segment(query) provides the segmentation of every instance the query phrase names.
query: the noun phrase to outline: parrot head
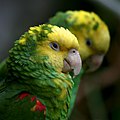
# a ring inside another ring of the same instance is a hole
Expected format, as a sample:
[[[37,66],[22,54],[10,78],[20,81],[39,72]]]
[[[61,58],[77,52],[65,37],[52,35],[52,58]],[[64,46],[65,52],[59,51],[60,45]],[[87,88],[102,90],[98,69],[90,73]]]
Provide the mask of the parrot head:
[[[30,80],[28,82],[28,79],[42,79],[43,80],[39,80],[40,84],[44,84],[43,79],[52,79],[58,77],[63,76],[64,78],[69,76],[69,72],[73,70],[74,76],[75,76],[79,74],[81,67],[81,58],[78,51],[79,45],[76,37],[68,30],[61,27],[54,26],[49,24],[44,24],[38,26],[32,27],[23,35],[21,36],[19,40],[16,41],[13,47],[9,52],[9,57],[8,62],[7,62],[10,74],[15,77],[20,79],[21,78],[25,80],[30,84]],[[35,82],[31,81],[31,85]]]
[[[80,47],[79,50],[83,63],[83,68],[85,68],[88,72],[96,70],[101,64],[105,55],[108,50],[110,42],[110,36],[109,31],[107,26],[100,18],[100,17],[93,12],[89,12],[80,10],[81,11],[75,11],[59,12],[52,18],[48,22],[54,25],[62,26],[68,29],[77,37],[79,44]]]

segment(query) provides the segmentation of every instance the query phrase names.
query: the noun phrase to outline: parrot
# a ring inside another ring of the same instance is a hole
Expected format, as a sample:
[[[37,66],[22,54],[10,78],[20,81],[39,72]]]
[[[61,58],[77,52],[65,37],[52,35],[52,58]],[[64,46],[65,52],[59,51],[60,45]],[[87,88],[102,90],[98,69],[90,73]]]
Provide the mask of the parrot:
[[[93,72],[99,68],[104,58],[104,57],[108,50],[110,45],[110,33],[107,25],[96,13],[83,10],[68,10],[64,12],[58,12],[52,17],[47,22],[53,25],[61,26],[68,29],[77,37],[79,44],[79,52],[82,60],[83,66],[82,64],[82,69],[77,77],[73,79],[74,83],[74,85],[72,91],[72,98],[70,103],[69,114],[70,115],[74,106],[77,94],[77,93],[81,78],[85,73],[88,73]]]
[[[72,76],[68,73],[73,72],[73,76],[76,77],[79,73],[81,69],[82,63],[81,57],[79,53],[79,44],[77,39],[74,34],[72,34],[69,30],[62,27],[59,27],[55,25],[47,24],[41,24],[41,25],[30,27],[28,31],[23,34],[19,39],[14,42],[13,47],[9,50],[9,54],[7,58],[0,65],[0,80],[0,120],[68,120],[68,112],[69,108],[73,84],[74,84]],[[69,39],[69,44],[68,42]]]

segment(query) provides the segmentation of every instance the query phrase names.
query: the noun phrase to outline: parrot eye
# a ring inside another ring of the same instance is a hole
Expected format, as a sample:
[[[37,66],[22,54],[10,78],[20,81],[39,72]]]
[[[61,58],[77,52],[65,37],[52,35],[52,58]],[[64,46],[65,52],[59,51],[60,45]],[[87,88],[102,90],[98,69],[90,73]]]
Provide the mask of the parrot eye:
[[[59,51],[59,47],[58,43],[54,42],[53,42],[49,44],[51,45],[50,46],[53,50],[58,51]]]
[[[91,46],[92,44],[92,43],[91,39],[87,38],[86,40],[86,44],[87,46]]]

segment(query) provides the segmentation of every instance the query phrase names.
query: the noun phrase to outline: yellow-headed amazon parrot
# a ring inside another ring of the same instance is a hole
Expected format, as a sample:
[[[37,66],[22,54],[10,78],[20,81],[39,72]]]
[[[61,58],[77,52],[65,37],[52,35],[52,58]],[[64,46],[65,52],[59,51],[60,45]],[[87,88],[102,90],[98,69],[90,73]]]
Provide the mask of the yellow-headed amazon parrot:
[[[72,92],[72,98],[70,106],[69,114],[70,114],[74,105],[75,100],[78,88],[80,81],[80,79],[85,72],[90,72],[94,71],[98,68],[99,68],[102,62],[105,55],[108,50],[110,43],[110,35],[109,30],[106,24],[101,19],[98,15],[93,12],[90,12],[81,10],[75,11],[69,11],[71,10],[64,12],[60,12],[56,13],[56,15],[49,19],[49,23],[54,25],[61,26],[68,29],[77,37],[79,44],[80,47],[79,50],[83,63],[83,68],[79,75],[79,76],[74,79],[74,86]]]
[[[31,27],[25,34],[21,36],[19,40],[16,40],[12,48],[10,49],[8,58],[3,62],[1,63],[0,68],[1,73],[0,76],[0,120],[67,120],[68,114],[68,110],[70,103],[71,96],[71,92],[74,82],[73,84],[72,78],[69,73],[70,71],[73,72],[74,76],[78,75],[80,71],[81,67],[81,58],[78,51],[79,45],[76,37],[68,30],[63,28],[48,24],[45,24],[37,26]]]

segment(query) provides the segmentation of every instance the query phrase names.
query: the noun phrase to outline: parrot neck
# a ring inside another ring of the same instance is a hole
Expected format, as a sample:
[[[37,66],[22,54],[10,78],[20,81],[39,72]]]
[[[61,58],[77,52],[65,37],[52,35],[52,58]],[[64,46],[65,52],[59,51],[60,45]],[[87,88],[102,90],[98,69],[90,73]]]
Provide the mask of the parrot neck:
[[[85,72],[86,71],[82,68],[78,76],[77,76],[73,79],[74,85],[72,89],[72,96],[71,94],[72,98],[70,102],[70,105],[68,115],[69,117],[73,109],[77,95],[78,89],[80,84],[81,78],[84,74]]]
[[[68,110],[70,105],[71,95],[73,84],[72,80],[68,77],[69,78],[64,78],[61,74],[57,75],[58,78],[56,79],[56,75],[52,78],[47,81],[49,85],[45,87],[45,85],[38,86],[40,85],[39,82],[40,81],[36,81],[38,82],[35,86],[35,83],[34,86],[36,89],[32,94],[36,94],[37,92],[37,97],[38,97],[42,104],[46,106],[46,119],[51,119],[55,120],[62,119],[67,120],[68,116]],[[40,89],[37,89],[38,87]]]
[[[68,119],[68,110],[70,105],[71,95],[71,88],[67,88],[69,89],[66,89],[68,95],[66,97],[62,98],[61,99],[61,95],[51,97],[42,99],[39,100],[46,106],[46,119],[50,119],[57,120],[61,119],[66,120]],[[61,94],[63,94],[62,92]]]

